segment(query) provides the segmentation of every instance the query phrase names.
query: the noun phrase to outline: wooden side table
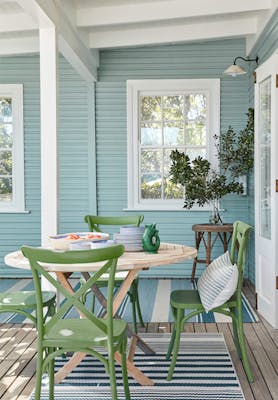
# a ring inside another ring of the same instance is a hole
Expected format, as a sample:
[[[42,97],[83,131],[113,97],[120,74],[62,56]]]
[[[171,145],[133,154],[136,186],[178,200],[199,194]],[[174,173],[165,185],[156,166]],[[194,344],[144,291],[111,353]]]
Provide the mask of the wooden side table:
[[[221,225],[209,224],[196,224],[192,226],[192,229],[195,233],[195,238],[196,248],[198,252],[201,242],[203,242],[206,252],[206,259],[198,259],[198,253],[194,260],[192,268],[191,281],[194,282],[197,263],[205,263],[207,267],[211,262],[211,252],[218,238],[222,242],[225,253],[228,249],[228,245],[232,235],[233,229],[233,224],[225,224]]]

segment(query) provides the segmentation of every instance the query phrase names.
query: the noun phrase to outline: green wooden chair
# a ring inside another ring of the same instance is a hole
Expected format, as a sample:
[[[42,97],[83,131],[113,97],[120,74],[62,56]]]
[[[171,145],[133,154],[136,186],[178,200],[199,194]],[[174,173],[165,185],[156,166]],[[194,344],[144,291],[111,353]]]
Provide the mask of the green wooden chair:
[[[37,357],[35,400],[39,400],[41,395],[41,382],[43,373],[48,371],[49,379],[49,399],[54,400],[54,358],[67,352],[80,352],[94,356],[104,364],[110,380],[112,399],[117,400],[117,394],[114,361],[114,355],[116,351],[120,351],[122,362],[123,379],[126,399],[130,399],[126,362],[126,345],[127,341],[126,330],[126,322],[122,320],[113,318],[113,300],[114,278],[118,258],[123,254],[125,248],[121,245],[102,249],[92,250],[56,252],[46,249],[23,246],[22,252],[29,260],[31,267],[35,286],[37,306],[37,331],[38,335],[37,348],[38,352]],[[39,263],[52,264],[74,264],[100,262],[106,261],[104,265],[79,288],[74,294],[70,293],[43,268]],[[109,273],[107,303],[107,313],[105,319],[98,318],[83,304],[81,299],[83,295],[104,273]],[[46,321],[43,317],[42,294],[40,279],[42,275],[65,297],[65,301],[57,312]],[[73,305],[85,318],[63,318]],[[100,351],[98,347],[105,348],[108,354],[106,358]]]
[[[89,231],[96,232],[102,232],[100,226],[131,225],[138,227],[144,219],[144,215],[120,216],[102,216],[86,215],[84,218],[88,225]],[[144,322],[142,316],[139,299],[138,292],[138,279],[135,279],[132,284],[130,289],[128,292],[132,307],[132,317],[133,329],[136,334],[137,332],[137,315],[141,326],[144,327]],[[124,271],[116,272],[115,278],[115,282],[116,286],[120,286],[126,276],[128,272]],[[102,281],[98,281],[98,286],[103,287],[107,286],[107,279],[103,277]],[[92,307],[94,307],[95,301],[95,297],[93,300]]]
[[[37,323],[36,314],[32,316],[32,312],[36,310],[37,303],[36,302],[36,296],[35,291],[20,291],[18,292],[8,292],[0,294],[0,313],[15,313],[20,314],[31,320],[36,326]],[[50,291],[42,291],[42,307],[47,309],[47,310],[44,316],[45,320],[49,316],[54,314],[55,310],[56,294]]]
[[[239,356],[243,363],[244,368],[249,381],[253,383],[253,377],[250,368],[247,355],[243,326],[242,309],[242,289],[247,246],[249,233],[252,227],[240,221],[235,221],[234,226],[230,254],[231,262],[237,264],[239,275],[236,293],[226,303],[219,307],[212,310],[213,312],[217,312],[231,317],[232,319],[235,345]],[[184,323],[192,317],[205,311],[202,305],[199,294],[197,290],[176,290],[171,293],[170,302],[175,322],[173,331],[166,358],[169,360],[173,351],[171,363],[167,378],[168,382],[172,378],[178,354],[180,341],[180,336],[184,326]],[[185,310],[193,310],[185,316]]]

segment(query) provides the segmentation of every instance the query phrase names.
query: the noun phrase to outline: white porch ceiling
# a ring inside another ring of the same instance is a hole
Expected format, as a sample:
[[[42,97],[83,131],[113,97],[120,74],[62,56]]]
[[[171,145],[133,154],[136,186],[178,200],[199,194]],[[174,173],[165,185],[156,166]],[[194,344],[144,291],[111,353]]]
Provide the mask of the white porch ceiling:
[[[83,57],[88,59],[87,49],[95,49],[94,57],[99,49],[154,44],[194,42],[200,40],[214,40],[222,38],[228,38],[243,37],[247,39],[247,53],[251,49],[260,33],[278,6],[278,0],[131,0],[0,0],[0,55],[21,54],[39,51],[38,31],[41,26],[41,20],[28,4],[32,3],[41,8],[62,33],[63,39],[67,41],[66,34],[70,33],[69,46],[78,46],[82,48]],[[94,61],[90,60],[88,65],[96,63],[96,57]]]

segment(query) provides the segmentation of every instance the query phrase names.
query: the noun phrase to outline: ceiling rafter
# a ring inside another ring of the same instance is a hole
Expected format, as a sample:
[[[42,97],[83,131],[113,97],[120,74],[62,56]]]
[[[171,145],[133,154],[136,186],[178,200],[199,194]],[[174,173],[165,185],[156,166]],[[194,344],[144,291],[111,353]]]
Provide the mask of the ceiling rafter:
[[[92,54],[90,50],[81,38],[75,27],[70,22],[63,12],[53,0],[43,1],[45,0],[20,0],[20,4],[26,12],[34,18],[38,23],[39,28],[46,28],[54,25],[57,29],[59,36],[59,49],[61,52],[81,75],[82,75],[85,80],[90,81],[96,80],[97,76],[97,59]]]
[[[161,27],[160,26],[144,27],[129,27],[125,29],[119,29],[111,27],[90,33],[90,47],[101,48],[108,48],[126,46],[132,46],[148,44],[157,44],[179,42],[189,42],[199,40],[210,40],[224,38],[239,37],[256,34],[257,28],[257,19],[253,17],[248,18],[228,19],[221,19],[216,21],[193,23],[183,23]]]
[[[207,17],[215,15],[254,12],[266,10],[271,7],[271,0],[237,0],[229,1],[217,0],[212,1],[202,0],[174,0],[170,1],[156,1],[145,3],[118,4],[106,6],[81,8],[77,8],[77,27],[90,28],[111,25],[119,25],[135,23],[146,23],[156,21],[201,17]]]

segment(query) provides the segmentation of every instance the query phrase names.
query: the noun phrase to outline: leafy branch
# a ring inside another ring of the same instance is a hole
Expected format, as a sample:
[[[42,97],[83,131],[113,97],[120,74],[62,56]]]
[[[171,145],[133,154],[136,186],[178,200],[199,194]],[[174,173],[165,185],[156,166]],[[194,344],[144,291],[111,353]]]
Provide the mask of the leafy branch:
[[[246,127],[237,134],[230,125],[227,132],[221,134],[221,136],[213,135],[216,142],[217,154],[221,169],[223,173],[229,172],[232,178],[236,178],[242,175],[249,175],[253,168],[254,164],[254,109],[249,107],[247,114],[247,122]]]
[[[239,194],[243,192],[243,189],[241,184],[233,180],[229,181],[225,175],[217,172],[213,169],[210,162],[200,156],[191,161],[188,155],[177,150],[173,150],[170,155],[170,158],[172,163],[170,169],[171,181],[176,184],[181,185],[185,188],[184,203],[184,208],[191,209],[196,202],[200,207],[211,201],[218,201],[220,198],[229,193],[235,193]]]

